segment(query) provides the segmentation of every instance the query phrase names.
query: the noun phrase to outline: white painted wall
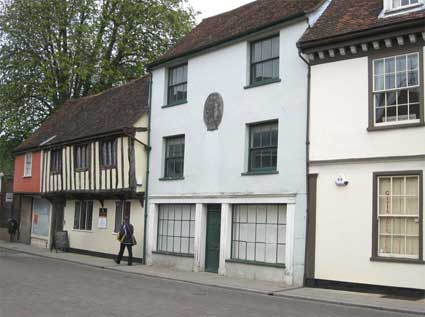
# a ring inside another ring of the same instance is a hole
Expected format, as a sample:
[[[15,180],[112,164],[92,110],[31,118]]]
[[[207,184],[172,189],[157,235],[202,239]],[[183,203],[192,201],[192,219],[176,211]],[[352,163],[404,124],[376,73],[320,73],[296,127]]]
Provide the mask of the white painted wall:
[[[249,42],[244,41],[188,59],[188,103],[174,107],[162,108],[166,103],[167,78],[167,68],[160,68],[153,71],[151,138],[152,149],[151,156],[149,194],[156,204],[173,201],[173,199],[161,199],[161,196],[175,197],[182,202],[190,201],[205,204],[209,201],[215,203],[232,204],[238,202],[238,194],[252,195],[251,203],[261,203],[254,200],[257,194],[274,194],[291,196],[296,203],[293,207],[293,248],[291,262],[290,280],[300,284],[302,280],[304,267],[306,194],[305,151],[307,106],[307,67],[298,54],[296,43],[307,27],[307,20],[289,25],[279,31],[280,35],[280,74],[281,82],[249,89],[243,89],[248,84],[249,72]],[[278,168],[279,174],[259,176],[240,176],[248,170],[248,124],[273,119],[279,119]],[[159,181],[163,176],[163,137],[185,134],[185,153],[184,180],[174,181]],[[224,101],[224,116],[218,131],[208,132],[203,120],[204,105],[209,93],[220,92]],[[149,219],[149,238],[152,244],[155,240],[155,220]],[[198,250],[195,260],[198,271],[203,269],[202,251]],[[155,217],[155,207],[151,207],[148,218]],[[205,247],[201,235],[198,240],[200,249]],[[222,256],[230,254],[227,249],[222,251]],[[284,199],[277,199],[276,203],[286,203]],[[256,267],[240,266],[252,271]],[[205,199],[204,195],[216,197],[212,199]],[[223,241],[222,247],[226,247],[229,242]],[[153,243],[151,250],[155,248]]]
[[[110,254],[117,254],[119,250],[119,243],[117,240],[117,235],[114,233],[116,201],[114,200],[104,200],[104,208],[107,208],[107,229],[102,229],[98,228],[99,209],[101,206],[100,201],[93,200],[93,215],[92,230],[90,231],[73,230],[75,207],[75,201],[71,200],[67,200],[64,215],[64,230],[68,231],[70,246],[72,248]],[[143,252],[144,209],[138,200],[131,200],[131,205],[130,222],[133,224],[135,232],[135,237],[138,243],[137,245],[133,247],[133,257],[142,258]]]
[[[420,160],[415,161],[376,163],[349,164],[314,166],[310,169],[312,173],[318,173],[317,196],[315,278],[321,279],[381,285],[425,289],[425,264],[406,264],[369,261],[372,254],[372,226],[373,172],[388,171],[419,170],[425,171],[425,162]],[[350,183],[347,187],[337,187],[334,182],[339,173],[344,173]]]
[[[153,145],[151,156],[152,164],[151,168],[150,191],[152,195],[163,193],[214,193],[247,192],[305,193],[305,138],[307,83],[307,67],[297,54],[296,42],[305,30],[306,24],[299,22],[280,31],[280,75],[282,82],[250,89],[243,89],[247,85],[248,51],[248,42],[243,42],[206,54],[190,59],[188,65],[188,104],[162,109],[166,102],[165,94],[166,88],[166,69],[162,68],[153,72],[152,119],[151,126],[152,130],[151,141]],[[278,164],[279,175],[245,177],[240,175],[247,170],[247,124],[271,119],[279,119],[279,141]],[[163,137],[170,136],[184,133],[186,137],[185,162],[185,180],[177,182],[162,182],[157,180],[163,176]],[[211,92],[219,92],[224,98],[224,116],[218,131],[208,132],[203,121],[203,112],[205,100]]]
[[[347,158],[413,155],[425,154],[425,127],[368,132],[369,95],[368,82],[368,57],[362,57],[317,65],[312,67],[311,80],[311,115],[310,140],[311,144],[310,161]]]

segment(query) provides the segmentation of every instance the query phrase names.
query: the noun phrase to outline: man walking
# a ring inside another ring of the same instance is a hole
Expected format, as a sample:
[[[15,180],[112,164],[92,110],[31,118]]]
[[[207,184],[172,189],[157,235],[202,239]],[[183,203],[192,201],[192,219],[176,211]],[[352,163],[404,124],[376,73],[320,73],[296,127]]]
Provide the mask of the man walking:
[[[136,241],[134,237],[134,227],[129,222],[129,218],[125,216],[123,226],[122,224],[118,237],[119,242],[120,240],[120,248],[119,253],[115,261],[119,265],[121,261],[124,253],[125,248],[127,247],[128,255],[128,265],[131,266],[132,264],[133,257],[132,250],[133,245],[136,245]]]

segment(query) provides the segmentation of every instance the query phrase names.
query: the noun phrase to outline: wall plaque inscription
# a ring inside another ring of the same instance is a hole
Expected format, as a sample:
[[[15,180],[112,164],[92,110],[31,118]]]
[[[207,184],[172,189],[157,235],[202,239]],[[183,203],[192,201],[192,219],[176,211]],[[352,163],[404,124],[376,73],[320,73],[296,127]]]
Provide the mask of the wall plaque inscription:
[[[224,105],[222,96],[218,93],[211,93],[208,97],[205,103],[204,110],[204,121],[208,131],[212,131],[217,130],[222,120],[223,115],[223,111]]]

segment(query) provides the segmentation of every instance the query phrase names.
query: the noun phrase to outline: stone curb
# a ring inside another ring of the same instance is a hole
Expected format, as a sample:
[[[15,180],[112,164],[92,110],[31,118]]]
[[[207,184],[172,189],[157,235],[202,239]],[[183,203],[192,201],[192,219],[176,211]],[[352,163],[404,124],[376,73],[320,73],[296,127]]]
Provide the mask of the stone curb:
[[[150,278],[186,283],[198,286],[205,286],[250,293],[269,296],[285,298],[286,299],[292,299],[304,301],[324,303],[349,307],[355,307],[383,311],[413,315],[418,316],[424,316],[424,311],[419,311],[404,309],[388,308],[388,307],[349,303],[344,301],[320,299],[314,298],[307,296],[291,295],[279,294],[301,288],[303,287],[296,287],[275,291],[263,291],[240,287],[234,287],[209,283],[205,283],[169,277],[146,273],[134,272],[123,270],[118,267],[109,267],[100,265],[85,263],[68,259],[58,258],[51,256],[22,250],[18,250],[7,246],[0,246],[0,249],[4,249],[48,259],[77,264],[85,266],[97,268],[123,273],[142,276]]]
[[[405,309],[390,308],[382,306],[376,306],[364,304],[357,304],[339,300],[334,300],[320,299],[309,297],[310,296],[290,295],[280,294],[274,293],[273,296],[285,298],[290,299],[302,300],[316,302],[331,304],[349,307],[354,307],[370,309],[379,311],[383,311],[413,315],[418,316],[425,316],[425,311],[420,311]]]

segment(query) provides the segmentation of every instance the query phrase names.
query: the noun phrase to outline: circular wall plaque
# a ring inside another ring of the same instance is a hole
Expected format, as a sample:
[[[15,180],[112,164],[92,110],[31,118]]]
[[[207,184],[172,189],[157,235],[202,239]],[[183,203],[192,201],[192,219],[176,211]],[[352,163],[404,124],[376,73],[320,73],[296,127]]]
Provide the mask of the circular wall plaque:
[[[208,97],[205,103],[204,110],[204,121],[207,127],[208,131],[217,130],[222,120],[223,114],[223,109],[224,105],[222,96],[218,93],[211,93]]]

